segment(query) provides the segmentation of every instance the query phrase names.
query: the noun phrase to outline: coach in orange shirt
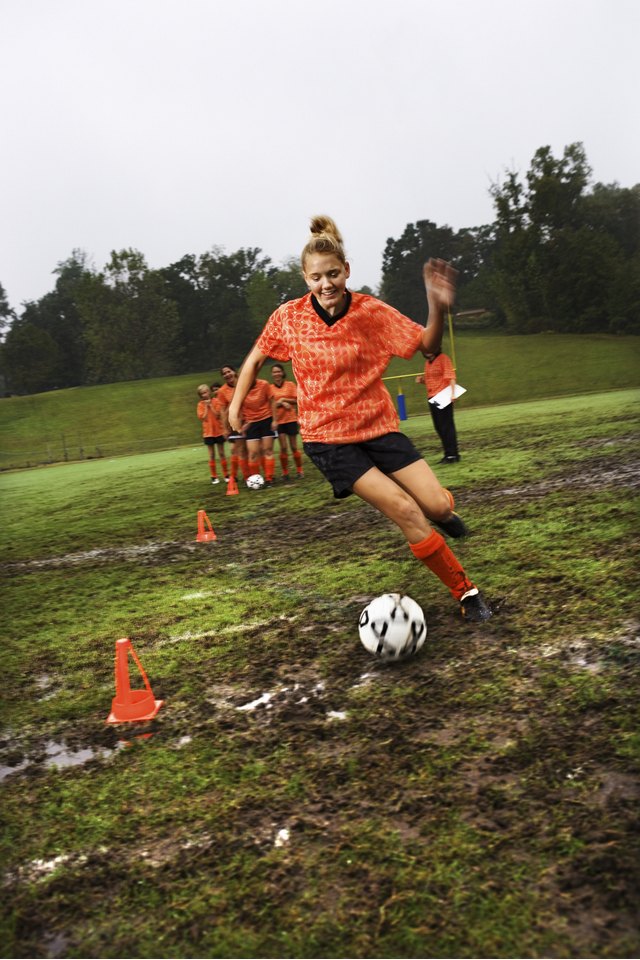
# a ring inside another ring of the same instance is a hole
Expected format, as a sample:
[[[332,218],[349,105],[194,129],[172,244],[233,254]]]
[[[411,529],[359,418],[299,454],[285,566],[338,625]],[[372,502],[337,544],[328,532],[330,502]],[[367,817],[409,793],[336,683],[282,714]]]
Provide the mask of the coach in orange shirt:
[[[451,403],[441,408],[435,403],[427,402],[434,426],[443,446],[444,455],[440,462],[442,464],[450,464],[460,461],[453,409],[455,384],[456,384],[455,372],[450,358],[439,349],[425,355],[425,363],[424,374],[416,376],[416,382],[425,384],[428,401],[445,388],[451,388]]]
[[[454,538],[467,533],[463,521],[452,511],[453,500],[407,437],[398,432],[398,419],[394,404],[381,379],[392,355],[410,359],[419,348],[425,355],[441,348],[444,311],[451,305],[455,292],[455,270],[443,260],[429,260],[423,271],[429,309],[427,326],[422,327],[374,297],[347,290],[350,269],[339,230],[329,217],[313,217],[310,237],[302,252],[302,269],[309,294],[285,303],[274,311],[243,365],[229,410],[230,424],[237,429],[242,424],[241,405],[267,357],[283,362],[291,359],[298,388],[298,414],[305,452],[330,482],[337,499],[354,493],[393,521],[402,530],[415,557],[439,577],[459,603],[462,616],[475,623],[489,619],[491,611],[439,532],[430,527],[429,519]]]

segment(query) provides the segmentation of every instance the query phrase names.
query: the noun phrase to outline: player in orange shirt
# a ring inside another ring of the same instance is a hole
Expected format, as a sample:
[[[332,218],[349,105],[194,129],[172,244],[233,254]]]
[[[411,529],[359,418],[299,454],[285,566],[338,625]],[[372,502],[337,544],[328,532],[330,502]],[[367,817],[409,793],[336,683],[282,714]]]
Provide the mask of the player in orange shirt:
[[[202,424],[203,441],[208,449],[211,483],[216,484],[220,483],[217,473],[215,452],[217,447],[221,468],[225,481],[228,481],[228,464],[225,454],[223,428],[218,413],[218,405],[211,392],[211,388],[205,383],[196,388],[199,399],[197,407],[197,415]]]
[[[296,466],[296,472],[298,479],[303,477],[302,455],[297,446],[297,436],[299,432],[297,408],[297,388],[295,383],[286,379],[285,368],[279,364],[273,364],[271,370],[271,395],[275,402],[277,421],[277,429],[280,448],[280,460],[283,479],[289,480],[288,450],[290,450]]]
[[[273,447],[275,436],[276,417],[275,400],[271,397],[270,384],[263,379],[255,379],[244,399],[241,408],[242,431],[246,439],[249,463],[249,475],[259,474],[262,466],[266,486],[272,486],[274,473],[274,460]]]
[[[225,382],[219,389],[216,398],[222,421],[225,436],[232,443],[231,464],[231,475],[236,481],[239,467],[242,472],[245,482],[250,475],[246,440],[241,431],[232,431],[229,424],[228,413],[229,406],[233,397],[238,378],[236,368],[229,364],[221,366],[220,372]]]
[[[450,358],[440,350],[425,354],[425,363],[424,374],[416,376],[416,383],[425,383],[428,401],[445,388],[451,388],[451,403],[441,408],[434,402],[428,404],[434,426],[443,446],[444,455],[439,464],[451,464],[460,461],[454,417],[453,406],[455,401],[454,392],[456,381],[455,372]]]
[[[491,617],[491,610],[442,537],[428,522],[432,521],[453,538],[467,533],[463,521],[452,511],[453,500],[407,437],[398,432],[398,416],[381,378],[392,355],[408,359],[419,349],[425,354],[440,348],[444,315],[455,296],[455,270],[443,260],[430,260],[423,269],[429,311],[427,325],[422,327],[374,297],[347,290],[350,271],[341,236],[334,222],[329,217],[315,217],[311,222],[311,235],[301,254],[302,268],[309,294],[283,304],[271,316],[244,363],[229,410],[230,424],[237,429],[241,423],[241,405],[266,357],[284,362],[291,359],[298,388],[298,410],[304,450],[330,482],[338,499],[354,493],[392,520],[402,530],[414,555],[436,574],[459,603],[462,616],[478,623]]]

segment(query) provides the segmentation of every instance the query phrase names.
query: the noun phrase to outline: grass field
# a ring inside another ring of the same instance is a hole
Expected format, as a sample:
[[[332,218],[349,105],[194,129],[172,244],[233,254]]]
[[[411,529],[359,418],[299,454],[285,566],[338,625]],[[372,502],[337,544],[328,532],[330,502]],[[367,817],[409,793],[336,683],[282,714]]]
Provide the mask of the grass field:
[[[476,628],[463,623],[447,591],[413,559],[396,528],[354,498],[338,503],[311,465],[300,482],[227,498],[224,486],[210,487],[202,446],[5,473],[1,476],[4,628],[0,758],[2,782],[2,943],[6,957],[635,957],[640,952],[637,805],[640,794],[638,714],[640,631],[636,569],[640,399],[636,391],[622,391],[458,411],[462,463],[439,468],[473,534],[454,550],[495,607],[494,619]],[[385,590],[408,593],[424,607],[430,633],[418,657],[386,667],[369,657],[357,638],[358,615],[368,600]],[[113,644],[129,636],[164,707],[151,724],[105,726],[114,693]],[[405,429],[433,463],[440,454],[428,417],[411,417]],[[197,510],[206,508],[218,537],[216,543],[195,543]]]
[[[195,415],[197,384],[221,379],[217,370],[183,376],[66,390],[31,396],[0,399],[0,469],[168,449],[194,441],[199,435],[199,425]],[[640,337],[582,336],[561,335],[511,336],[463,331],[456,338],[455,349],[459,380],[469,391],[459,402],[460,410],[492,404],[640,386]],[[414,373],[423,371],[420,357],[409,361],[393,360],[387,374],[395,378],[387,384],[394,396],[401,385],[410,417],[425,413],[425,388],[415,384]],[[450,348],[445,338],[444,349]],[[263,374],[269,377],[268,366]]]

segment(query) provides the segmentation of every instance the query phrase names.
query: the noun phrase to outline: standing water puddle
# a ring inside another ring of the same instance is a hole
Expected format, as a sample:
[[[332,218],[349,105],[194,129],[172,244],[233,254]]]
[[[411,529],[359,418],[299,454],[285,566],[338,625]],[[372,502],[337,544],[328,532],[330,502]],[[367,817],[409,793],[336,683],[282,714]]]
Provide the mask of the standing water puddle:
[[[48,741],[45,745],[45,751],[46,755],[45,764],[46,768],[66,768],[81,765],[97,757],[102,759],[110,755],[114,751],[103,748],[83,748],[76,750],[70,748],[63,742]]]

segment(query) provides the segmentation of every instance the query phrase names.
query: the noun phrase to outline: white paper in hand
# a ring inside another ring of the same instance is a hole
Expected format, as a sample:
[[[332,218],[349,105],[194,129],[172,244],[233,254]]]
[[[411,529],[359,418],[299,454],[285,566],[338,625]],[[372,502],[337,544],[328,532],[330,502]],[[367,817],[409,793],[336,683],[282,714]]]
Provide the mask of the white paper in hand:
[[[437,405],[441,409],[447,406],[451,403],[451,387],[449,385],[429,399],[429,403]],[[456,383],[454,387],[454,398],[456,399],[466,392],[466,388],[463,387]]]

